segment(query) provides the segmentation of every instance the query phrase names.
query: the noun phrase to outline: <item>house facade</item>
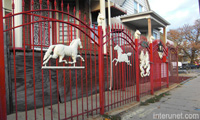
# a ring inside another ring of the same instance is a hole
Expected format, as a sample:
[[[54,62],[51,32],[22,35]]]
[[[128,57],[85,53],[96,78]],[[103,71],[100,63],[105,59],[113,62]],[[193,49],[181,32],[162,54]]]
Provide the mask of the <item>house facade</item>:
[[[61,2],[63,2],[63,11],[68,12],[73,15],[74,15],[78,18],[80,17],[84,20],[83,13],[86,17],[86,23],[92,25],[97,25],[97,19],[98,13],[104,10],[106,18],[105,25],[103,26],[107,26],[110,24],[120,23],[128,28],[132,31],[133,35],[137,28],[145,37],[149,38],[149,36],[154,36],[155,39],[160,39],[160,30],[163,30],[163,39],[166,39],[166,28],[169,23],[163,18],[155,12],[151,10],[148,0],[110,0],[110,6],[108,6],[108,0],[102,5],[99,0],[83,0],[85,1],[77,0],[68,0],[64,1],[60,0],[56,0],[57,3],[55,5],[55,0],[27,0],[26,1],[20,0],[14,1],[16,0],[4,0],[4,15],[9,14],[7,13],[12,13],[12,2],[15,1],[15,9],[14,13],[31,10],[40,9],[40,3],[42,3],[42,9],[53,9],[62,10],[61,6]],[[56,23],[54,24],[50,24],[50,33],[46,33],[46,42],[48,39],[48,34],[50,34],[50,40],[51,44],[60,43],[64,37],[65,44],[70,42],[69,38],[74,39],[78,35],[76,30],[71,30],[64,24],[64,32],[63,34],[62,24]],[[46,12],[41,15],[44,17],[49,17],[58,19],[66,21],[74,22],[74,20],[67,17],[68,16],[63,16],[63,19],[61,14],[55,14]],[[20,25],[24,22],[33,21],[32,17],[28,16],[22,17],[24,16],[15,16],[15,26]],[[18,28],[16,31],[17,34],[14,36],[17,38],[16,47],[21,49],[22,45],[22,39],[23,33],[22,28]],[[32,32],[26,32],[28,31],[32,31],[27,29],[33,29],[31,27],[27,28],[25,35],[27,43],[29,38],[30,40]],[[35,24],[34,30],[36,31],[40,24]],[[35,39],[35,44],[39,44],[36,36]],[[38,17],[34,17],[34,22],[40,18]],[[69,36],[66,31],[71,32],[70,37],[66,37]],[[35,14],[41,14],[38,12],[32,12]],[[47,23],[44,29],[48,29]],[[108,12],[110,8],[110,17]],[[59,35],[52,34],[56,32]],[[108,22],[110,18],[111,23]],[[81,16],[80,15],[79,11],[81,11]],[[33,7],[29,7],[32,5],[33,3]],[[55,38],[57,40],[55,43]],[[49,1],[48,5],[47,1]],[[22,4],[24,1],[24,5]],[[69,4],[69,9],[68,7]],[[75,7],[75,12],[74,10]]]

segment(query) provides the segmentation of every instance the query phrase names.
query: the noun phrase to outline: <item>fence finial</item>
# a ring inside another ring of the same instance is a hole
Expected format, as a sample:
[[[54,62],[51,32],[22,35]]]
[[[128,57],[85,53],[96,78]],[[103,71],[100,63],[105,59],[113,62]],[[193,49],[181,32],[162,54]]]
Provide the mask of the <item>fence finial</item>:
[[[97,18],[98,26],[102,26],[102,22],[105,18],[100,12]]]
[[[135,39],[138,39],[139,38],[141,34],[139,30],[136,30],[135,35]]]
[[[149,43],[150,43],[154,42],[152,41],[156,39],[152,36],[149,38]]]

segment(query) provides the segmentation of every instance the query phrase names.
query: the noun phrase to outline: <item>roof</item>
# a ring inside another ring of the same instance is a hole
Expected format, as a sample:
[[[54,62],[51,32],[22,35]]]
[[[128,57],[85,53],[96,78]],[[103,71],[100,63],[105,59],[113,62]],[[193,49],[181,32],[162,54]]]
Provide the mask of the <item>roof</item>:
[[[110,3],[111,13],[111,17],[113,17],[126,14],[128,12],[126,10],[116,3],[115,3],[111,1]],[[100,6],[99,1],[92,1],[91,6],[91,11],[93,14],[97,14],[97,16],[100,10]],[[108,7],[106,6],[108,6],[108,2],[105,3],[106,9],[106,11],[108,11]]]
[[[151,9],[149,3],[149,2],[150,1],[146,0],[148,8],[149,8],[150,11]]]
[[[123,4],[126,0],[110,0],[110,1],[119,5],[122,6]]]
[[[171,24],[155,12],[153,11],[146,11],[148,12],[144,12],[135,14],[127,15],[120,17],[122,22],[126,24],[126,23],[131,24],[137,28],[146,28],[148,25],[147,19],[150,18],[151,18],[152,23],[152,27],[155,28],[162,27],[166,27],[166,26]]]

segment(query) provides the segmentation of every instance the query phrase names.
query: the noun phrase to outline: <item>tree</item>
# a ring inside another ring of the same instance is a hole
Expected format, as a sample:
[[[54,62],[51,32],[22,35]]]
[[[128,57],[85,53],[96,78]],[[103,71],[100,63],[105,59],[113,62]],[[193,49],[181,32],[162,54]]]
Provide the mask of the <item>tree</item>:
[[[195,63],[193,62],[197,59],[199,52],[200,54],[200,19],[197,19],[194,24],[195,25],[184,25],[184,26],[177,29],[171,30],[168,33],[168,38],[175,42],[176,43],[178,48],[178,52],[184,53],[184,55],[190,58],[190,63]]]

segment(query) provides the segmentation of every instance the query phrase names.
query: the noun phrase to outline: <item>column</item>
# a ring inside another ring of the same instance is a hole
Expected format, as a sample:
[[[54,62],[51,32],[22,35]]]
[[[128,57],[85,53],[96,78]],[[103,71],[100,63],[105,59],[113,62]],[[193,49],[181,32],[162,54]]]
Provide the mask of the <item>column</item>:
[[[166,41],[167,43],[166,38],[166,27],[163,27],[163,41],[166,46]]]
[[[152,29],[151,22],[151,18],[148,18],[148,37],[149,39],[152,35]]]
[[[105,30],[106,26],[106,21],[105,23],[106,19],[105,21],[106,17],[105,6],[105,0],[100,0],[100,12],[105,18],[102,22],[103,37],[105,34],[106,36],[106,28]],[[106,45],[103,46],[104,50],[104,53],[106,53]],[[103,41],[104,43],[106,40],[106,38],[104,38]]]
[[[22,27],[19,27],[15,29],[15,47],[18,48],[22,48]],[[14,12],[15,14],[21,12],[22,12],[22,0],[14,0],[15,7]],[[22,24],[22,20],[23,22],[22,17],[22,15],[20,14],[21,15],[16,15],[15,18],[15,26],[23,25]]]

